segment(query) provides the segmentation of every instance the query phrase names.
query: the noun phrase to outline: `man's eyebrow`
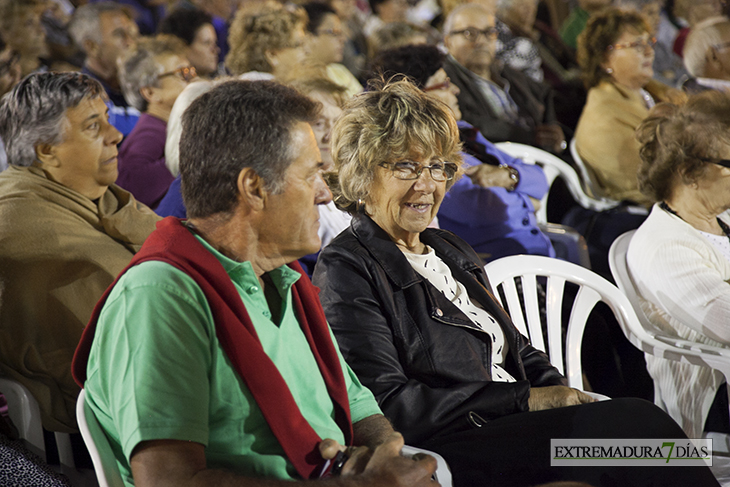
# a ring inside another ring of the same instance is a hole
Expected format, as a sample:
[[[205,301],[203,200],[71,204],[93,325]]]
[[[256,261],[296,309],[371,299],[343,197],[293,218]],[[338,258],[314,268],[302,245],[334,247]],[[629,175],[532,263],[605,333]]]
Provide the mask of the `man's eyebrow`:
[[[83,121],[84,124],[88,122],[97,118],[99,118],[103,115],[101,113],[93,113],[85,119]],[[104,115],[107,115],[109,110],[107,106],[103,114]]]

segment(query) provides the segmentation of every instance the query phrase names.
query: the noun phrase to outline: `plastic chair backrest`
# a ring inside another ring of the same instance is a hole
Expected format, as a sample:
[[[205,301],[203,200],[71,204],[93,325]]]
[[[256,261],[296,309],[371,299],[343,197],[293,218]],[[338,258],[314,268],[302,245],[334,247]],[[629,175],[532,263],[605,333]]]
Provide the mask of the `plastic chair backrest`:
[[[0,378],[0,391],[5,397],[8,404],[8,413],[13,423],[18,430],[20,438],[26,441],[29,448],[34,453],[38,455],[45,461],[46,459],[44,438],[41,419],[40,409],[38,403],[26,387],[14,380],[7,378]]]
[[[452,487],[452,476],[448,465],[442,456],[431,451],[418,448],[406,445],[401,450],[402,455],[411,456],[417,453],[424,453],[433,456],[437,461],[437,469],[434,476],[436,481],[443,487]]]
[[[654,356],[670,360],[678,361],[711,368],[721,371],[727,380],[730,379],[730,349],[713,346],[690,341],[668,335],[652,323],[645,314],[640,306],[639,295],[629,272],[626,257],[630,241],[635,231],[631,231],[623,234],[614,241],[609,252],[609,266],[618,286],[628,298],[638,318],[636,322],[629,323],[629,327],[623,330],[629,341],[641,350]]]
[[[543,256],[516,255],[499,259],[486,265],[485,270],[497,298],[501,300],[499,289],[503,291],[506,302],[502,303],[520,332],[529,338],[534,347],[548,353],[551,363],[567,377],[570,387],[583,389],[581,350],[583,333],[590,313],[599,301],[606,303],[613,312],[622,329],[626,329],[638,320],[628,299],[613,284],[591,271],[575,264]],[[563,297],[567,281],[579,287],[570,313],[565,342],[563,344],[562,321]],[[543,335],[538,297],[538,277],[545,277],[547,332],[547,344]],[[515,279],[521,278],[525,310],[523,314]]]
[[[99,424],[94,413],[86,402],[86,391],[82,389],[77,401],[76,411],[79,428],[92,460],[99,485],[99,487],[124,487],[124,483],[117,465],[116,460],[106,435]]]
[[[545,175],[550,188],[558,176],[565,182],[571,195],[576,202],[584,208],[596,211],[602,211],[617,206],[619,202],[605,198],[595,198],[590,196],[585,192],[580,178],[573,168],[566,162],[552,154],[541,149],[524,144],[509,142],[503,142],[494,144],[504,152],[514,157],[518,157],[527,163],[540,165]],[[547,223],[547,205],[548,193],[541,200],[541,208],[536,214],[539,223]]]

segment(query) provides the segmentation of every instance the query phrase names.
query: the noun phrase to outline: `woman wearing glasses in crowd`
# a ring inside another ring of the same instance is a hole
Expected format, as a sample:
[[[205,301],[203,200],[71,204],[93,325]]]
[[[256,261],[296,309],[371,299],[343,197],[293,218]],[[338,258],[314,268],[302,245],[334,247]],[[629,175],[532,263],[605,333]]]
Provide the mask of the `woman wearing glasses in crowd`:
[[[658,82],[652,82],[655,39],[645,18],[639,12],[610,8],[592,16],[578,41],[578,60],[583,72],[584,82],[589,91],[587,100],[576,129],[575,138],[578,153],[591,172],[603,196],[618,200],[626,200],[647,205],[651,203],[638,189],[636,174],[640,163],[638,142],[634,139],[634,130],[648,114],[650,109],[659,101],[682,101],[685,95]]]
[[[730,219],[726,211],[730,207],[730,98],[726,93],[713,90],[691,97],[685,106],[665,104],[657,106],[636,131],[641,145],[642,165],[639,172],[639,188],[655,203],[649,216],[632,238],[627,256],[629,271],[638,290],[644,311],[652,322],[668,334],[692,341],[724,347],[730,346]],[[701,438],[703,430],[730,434],[727,393],[723,374],[709,368],[661,359],[646,354],[647,365],[670,415],[679,423],[690,437]]]
[[[354,215],[352,225],[322,250],[314,274],[324,309],[344,356],[365,386],[371,389],[384,413],[409,444],[437,451],[448,460],[457,486],[492,485],[524,486],[555,480],[582,480],[594,485],[700,485],[717,485],[708,469],[694,467],[676,470],[599,467],[568,469],[550,466],[550,438],[647,438],[684,436],[679,426],[651,403],[633,398],[599,402],[582,392],[565,386],[565,378],[517,330],[493,296],[478,256],[464,241],[447,231],[428,228],[447,190],[462,175],[458,128],[450,107],[403,80],[353,97],[333,128],[332,151],[339,180],[332,190],[337,204]]]
[[[184,42],[172,35],[161,35],[155,38],[140,41],[137,46],[121,63],[120,78],[125,98],[129,104],[143,113],[132,131],[119,148],[119,174],[117,184],[131,193],[140,201],[154,209],[167,191],[174,177],[166,167],[164,155],[167,125],[173,105],[178,96],[197,74],[187,58]]]

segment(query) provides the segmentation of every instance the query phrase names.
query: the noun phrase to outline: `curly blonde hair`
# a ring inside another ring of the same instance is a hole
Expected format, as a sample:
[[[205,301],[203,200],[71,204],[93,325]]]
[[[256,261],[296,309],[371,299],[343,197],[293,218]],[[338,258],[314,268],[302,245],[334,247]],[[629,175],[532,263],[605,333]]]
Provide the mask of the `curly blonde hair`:
[[[337,173],[337,180],[331,189],[338,207],[353,214],[358,210],[359,202],[366,201],[374,179],[376,168],[381,162],[403,160],[417,153],[425,160],[436,158],[455,163],[459,169],[455,178],[447,182],[447,189],[461,176],[462,159],[458,128],[451,109],[444,103],[426,94],[408,80],[388,81],[381,80],[379,85],[373,86],[373,90],[356,95],[348,102],[343,113],[333,127],[331,147]]]
[[[589,89],[599,84],[603,79],[610,79],[609,75],[602,66],[606,58],[608,50],[627,29],[632,29],[642,33],[647,32],[651,33],[652,29],[643,15],[634,10],[625,10],[618,8],[612,7],[603,10],[590,18],[584,30],[578,37],[577,61],[582,71],[582,75],[585,86]]]
[[[305,28],[307,21],[307,15],[303,8],[290,5],[284,5],[274,2],[266,2],[261,6],[248,9],[244,8],[238,11],[231,25],[229,36],[230,50],[225,59],[225,64],[232,74],[239,75],[250,71],[269,72],[273,70],[266,56],[266,52],[284,48],[291,47],[292,35],[298,28]]]

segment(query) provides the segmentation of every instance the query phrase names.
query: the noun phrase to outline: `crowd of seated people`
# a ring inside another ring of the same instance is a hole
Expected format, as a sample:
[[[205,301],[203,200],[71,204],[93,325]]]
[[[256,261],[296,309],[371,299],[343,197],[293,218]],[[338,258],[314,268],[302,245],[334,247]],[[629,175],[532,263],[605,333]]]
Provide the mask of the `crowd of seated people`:
[[[657,0],[584,0],[557,19],[547,0],[354,1],[126,0],[0,0],[0,374],[25,384],[39,403],[46,431],[76,433],[75,402],[84,383],[128,485],[155,485],[160,478],[218,483],[238,475],[292,479],[307,477],[342,450],[353,457],[333,485],[390,485],[412,474],[406,485],[426,485],[434,467],[429,456],[405,466],[397,456],[403,441],[441,453],[456,470],[455,485],[534,485],[559,479],[599,485],[664,482],[647,474],[608,468],[586,476],[554,470],[537,457],[548,435],[612,437],[698,437],[709,430],[730,435],[725,378],[710,369],[648,357],[635,374],[649,373],[659,388],[667,415],[636,399],[597,404],[581,391],[564,387],[565,379],[516,329],[490,293],[484,263],[512,254],[557,256],[535,213],[551,188],[541,166],[507,155],[495,143],[526,143],[578,167],[568,149],[571,139],[590,176],[583,189],[597,188],[594,196],[651,209],[613,226],[609,239],[594,247],[597,216],[615,219],[617,212],[585,210],[564,194],[549,201],[574,210],[567,221],[588,239],[594,271],[606,276],[607,248],[618,233],[640,226],[629,251],[629,265],[648,315],[668,334],[725,347],[723,292],[730,255],[724,189],[730,146],[724,139],[730,75],[730,22],[716,0],[669,10]],[[269,357],[261,384],[248,357],[251,342]],[[710,472],[699,468],[691,485],[715,485]],[[279,396],[289,417],[282,422],[272,417]],[[228,438],[233,420],[254,428]],[[302,327],[295,339],[277,331],[280,326]],[[503,455],[490,448],[508,433]],[[178,386],[188,400],[171,405]],[[572,425],[572,406],[585,419]],[[145,324],[128,335],[132,321]],[[140,409],[128,409],[133,393]],[[161,386],[174,369],[179,377]],[[302,353],[284,357],[289,346]]]

